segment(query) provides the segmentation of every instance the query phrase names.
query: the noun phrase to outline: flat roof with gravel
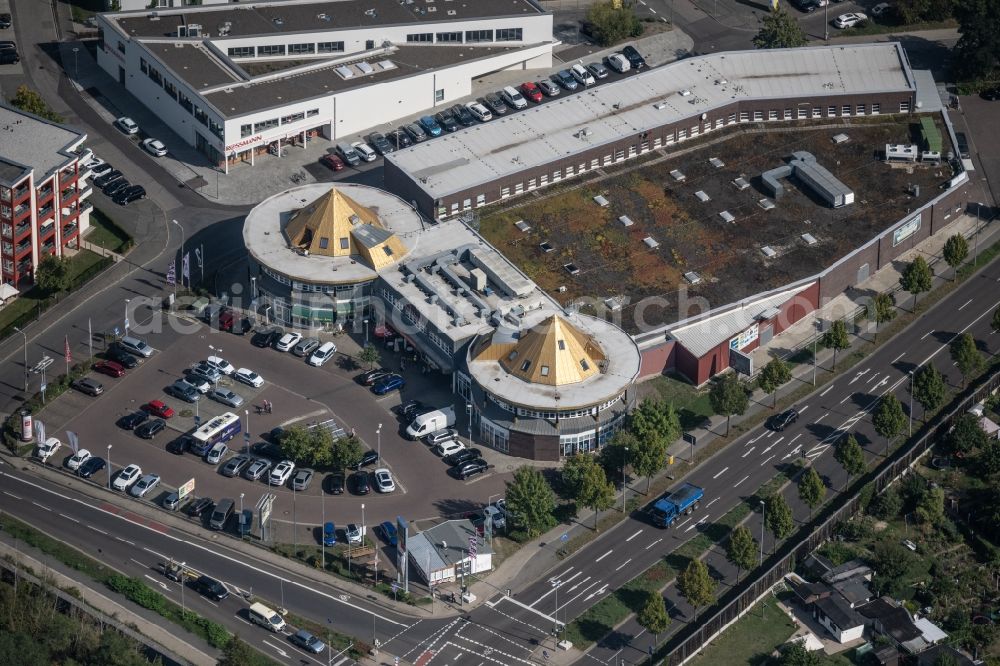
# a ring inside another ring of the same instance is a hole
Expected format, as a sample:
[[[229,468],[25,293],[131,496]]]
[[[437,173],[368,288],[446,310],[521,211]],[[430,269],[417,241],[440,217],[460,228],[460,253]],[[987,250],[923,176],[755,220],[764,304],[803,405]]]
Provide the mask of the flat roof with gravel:
[[[8,163],[0,171],[0,178],[6,178],[10,182],[19,178],[24,170],[21,166],[33,168],[37,172],[36,177],[42,177],[68,164],[77,157],[70,151],[86,139],[86,134],[63,125],[51,122],[0,103],[0,157]]]
[[[543,165],[586,148],[598,146],[702,114],[736,100],[840,95],[915,90],[914,78],[899,43],[882,43],[716,53],[679,61],[573,95],[548,101],[544,104],[396,152],[386,158],[421,183],[422,189],[435,199]]]

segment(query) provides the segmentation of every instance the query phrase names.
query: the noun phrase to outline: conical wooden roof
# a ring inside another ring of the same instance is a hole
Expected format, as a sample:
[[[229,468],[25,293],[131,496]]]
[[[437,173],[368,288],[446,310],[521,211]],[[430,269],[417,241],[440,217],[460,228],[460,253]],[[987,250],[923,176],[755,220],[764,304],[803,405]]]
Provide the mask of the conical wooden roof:
[[[605,355],[596,342],[559,315],[553,315],[528,331],[515,342],[489,345],[488,357],[496,358],[507,372],[528,382],[557,386],[578,383],[600,372],[599,363],[605,360]]]

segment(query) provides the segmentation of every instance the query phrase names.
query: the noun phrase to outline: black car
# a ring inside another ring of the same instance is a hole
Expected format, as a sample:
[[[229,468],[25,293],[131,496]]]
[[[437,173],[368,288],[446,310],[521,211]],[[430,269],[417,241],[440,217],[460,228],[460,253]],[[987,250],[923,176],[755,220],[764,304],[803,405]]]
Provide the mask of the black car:
[[[123,178],[115,181],[107,185],[103,188],[103,193],[108,197],[114,199],[117,194],[126,190],[131,187],[131,183],[127,180]]]
[[[127,430],[133,430],[141,424],[145,422],[149,417],[148,413],[140,410],[124,416],[119,419],[118,424],[121,427]]]
[[[476,119],[468,108],[460,104],[451,107],[451,111],[458,123],[466,127],[474,125],[477,123]]]
[[[354,470],[359,470],[363,467],[371,465],[377,462],[379,458],[378,453],[374,450],[369,450],[365,452],[360,460],[351,466]]]
[[[495,115],[503,115],[507,112],[508,108],[499,95],[495,93],[488,93],[483,97],[483,102]]]
[[[0,52],[0,64],[15,64],[21,61],[17,50],[3,49]]]
[[[215,502],[210,498],[200,498],[187,507],[187,514],[193,517],[199,517],[214,508]]]
[[[155,420],[146,421],[135,428],[135,434],[140,437],[146,439],[151,439],[157,434],[165,429],[166,429],[166,422],[162,419],[153,419]]]
[[[268,328],[254,334],[251,340],[251,344],[260,348],[267,348],[272,346],[281,337],[282,333],[280,329],[276,328]]]
[[[775,431],[781,431],[797,421],[799,414],[794,408],[791,408],[770,418],[767,423],[767,427]]]
[[[394,147],[394,149],[399,150],[411,146],[413,142],[408,133],[401,128],[392,131],[386,138]]]
[[[99,457],[90,457],[77,469],[77,475],[83,478],[89,478],[106,467],[106,461]]]
[[[428,134],[424,131],[422,127],[416,123],[409,123],[402,128],[414,143],[419,143],[425,141],[429,138]]]
[[[357,472],[351,476],[351,480],[354,494],[359,495],[366,495],[370,492],[370,487],[368,475],[366,472]]]
[[[451,468],[448,472],[460,480],[464,480],[474,475],[484,473],[488,468],[486,461],[480,458],[466,462]]]
[[[331,494],[337,495],[344,493],[344,474],[340,472],[335,472],[327,477],[327,491]]]
[[[146,192],[143,186],[139,185],[133,185],[123,190],[116,194],[113,200],[115,204],[125,206],[132,202],[146,197]]]
[[[372,386],[382,379],[392,374],[391,371],[381,368],[378,368],[367,371],[358,377],[358,382],[365,386]]]
[[[629,61],[632,69],[636,70],[642,67],[646,66],[646,62],[639,52],[633,46],[629,45],[624,47],[621,52]]]
[[[433,116],[446,132],[454,132],[459,128],[459,124],[453,113],[449,109],[445,109]]]
[[[92,181],[93,185],[99,188],[103,188],[114,181],[124,178],[124,174],[119,170],[115,169],[97,178]]]
[[[464,463],[481,457],[481,453],[479,449],[473,448],[466,448],[444,457],[442,460],[447,464],[452,467],[460,465]]]
[[[193,439],[190,435],[183,435],[168,443],[166,446],[167,451],[176,455],[181,455],[187,451],[190,450]]]
[[[376,152],[383,156],[394,151],[395,150],[393,146],[384,135],[378,132],[373,132],[367,136],[368,143],[373,147]]]
[[[819,0],[792,0],[797,9],[805,13],[811,13],[820,7]]]
[[[968,159],[970,158],[970,152],[967,138],[965,134],[961,132],[955,132],[956,142],[956,147],[961,158]]]
[[[12,18],[10,13],[2,13],[0,16],[0,28],[6,29],[12,27]]]
[[[217,602],[221,602],[229,596],[229,592],[223,583],[210,577],[202,575],[193,583],[193,587],[201,594]]]
[[[133,369],[139,364],[139,360],[136,357],[122,349],[116,345],[114,345],[107,351],[105,355],[107,359],[118,363],[127,369]]]
[[[412,420],[418,413],[422,412],[425,406],[420,400],[409,400],[398,407],[396,412],[406,419]]]
[[[980,93],[980,97],[984,100],[989,101],[995,101],[1000,100],[1000,87],[985,90]]]

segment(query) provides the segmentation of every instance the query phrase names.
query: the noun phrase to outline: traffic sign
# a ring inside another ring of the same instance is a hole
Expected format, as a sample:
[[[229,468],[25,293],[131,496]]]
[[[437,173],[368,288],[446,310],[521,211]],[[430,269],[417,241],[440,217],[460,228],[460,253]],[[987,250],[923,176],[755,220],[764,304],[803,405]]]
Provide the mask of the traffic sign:
[[[729,365],[738,373],[743,374],[749,377],[753,375],[753,361],[752,356],[743,353],[735,349],[730,349],[729,354]]]
[[[564,541],[563,542],[567,541],[569,537],[568,533],[564,533],[564,534],[560,536],[560,541]]]
[[[179,487],[177,491],[178,496],[178,500],[182,500],[188,495],[193,493],[195,488],[195,480],[196,479],[192,478],[186,482]]]
[[[681,435],[684,442],[694,445],[697,443],[697,436],[693,433],[685,432]]]

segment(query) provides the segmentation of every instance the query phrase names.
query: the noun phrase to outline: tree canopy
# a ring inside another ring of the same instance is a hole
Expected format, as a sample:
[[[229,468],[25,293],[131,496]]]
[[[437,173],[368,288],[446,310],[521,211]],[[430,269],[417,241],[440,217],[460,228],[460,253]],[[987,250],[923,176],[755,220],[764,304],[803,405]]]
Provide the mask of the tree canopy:
[[[862,448],[853,434],[849,434],[837,443],[834,454],[835,459],[845,471],[849,483],[849,479],[864,472],[866,468],[864,453]]]
[[[669,626],[672,621],[667,612],[663,596],[657,591],[650,591],[646,602],[636,617],[637,622],[648,631],[654,635],[654,645],[657,641],[658,635],[664,632]]]
[[[10,100],[11,105],[21,110],[38,116],[47,120],[60,123],[64,121],[63,117],[51,110],[51,109],[38,92],[22,84],[16,89],[15,94]]]
[[[651,482],[651,476],[664,467],[668,448],[680,435],[681,429],[678,415],[672,404],[647,398],[634,410],[629,419],[629,430],[633,436],[627,458],[638,475],[647,477],[647,493]]]
[[[325,428],[314,428],[310,429],[300,426],[291,426],[283,432],[280,443],[283,454],[298,465],[309,466],[323,466],[330,465],[333,460],[332,450],[333,440],[331,433]]]
[[[930,290],[932,286],[932,282],[933,274],[929,266],[922,256],[917,256],[913,261],[906,266],[901,275],[899,281],[901,287],[906,291],[912,294],[914,298],[914,308],[916,305],[919,294]]]
[[[714,602],[716,582],[711,576],[706,564],[698,559],[691,559],[685,570],[677,577],[677,587],[679,592],[694,609],[694,616],[697,617],[699,609]]]
[[[726,549],[727,560],[737,568],[737,583],[742,572],[750,570],[757,562],[759,555],[759,544],[755,541],[748,528],[743,525],[738,525],[730,534]]]
[[[957,270],[958,266],[968,257],[969,251],[968,243],[964,236],[960,234],[954,234],[947,239],[942,252],[944,259],[953,270]]]
[[[951,357],[962,374],[964,386],[970,376],[977,374],[982,370],[985,364],[985,360],[976,345],[975,339],[968,333],[963,333],[952,341],[950,348]]]
[[[598,518],[599,512],[610,508],[614,502],[615,492],[614,486],[608,479],[604,470],[595,457],[585,454],[578,454],[569,457],[563,467],[563,480],[569,493],[580,505],[588,507],[595,512],[594,519],[594,529],[598,529]]]
[[[968,454],[983,448],[987,440],[985,433],[979,424],[979,418],[969,413],[964,413],[956,418],[946,440],[951,449],[957,453]]]
[[[796,19],[780,7],[771,12],[763,18],[761,28],[753,39],[753,43],[756,48],[763,49],[791,48],[804,46],[807,42],[806,36]]]
[[[954,14],[959,23],[959,32],[961,36],[953,51],[953,60],[957,80],[971,80],[986,76],[1000,64],[1000,15],[993,0],[958,0],[954,7]]]
[[[878,329],[881,324],[891,321],[896,317],[897,313],[893,298],[888,293],[878,293],[871,301],[868,306],[868,316],[876,325],[875,337],[877,338]]]
[[[381,356],[379,350],[373,345],[367,343],[359,353],[358,358],[361,362],[366,364],[370,369],[380,362]]]
[[[947,394],[947,388],[944,377],[933,364],[929,363],[916,372],[913,379],[913,396],[922,407],[925,413],[936,409],[943,404]]]
[[[773,535],[776,541],[786,538],[793,532],[795,525],[791,510],[784,497],[780,494],[774,494],[765,501],[765,523],[768,529]]]
[[[586,18],[586,28],[590,35],[602,46],[611,46],[632,37],[639,37],[642,33],[642,25],[633,8],[627,4],[616,7],[612,0],[598,2],[591,6]]]
[[[815,507],[819,505],[823,500],[826,490],[824,483],[814,467],[809,467],[801,477],[798,484],[798,492],[800,499],[808,505],[810,509],[810,517]]]
[[[537,468],[529,466],[522,466],[515,471],[511,481],[506,482],[506,495],[505,499],[509,516],[513,517],[512,523],[526,532],[530,539],[553,527],[556,521],[553,514],[555,509],[555,498],[551,488]]]
[[[776,357],[770,360],[764,367],[759,374],[757,380],[758,386],[766,393],[771,394],[775,394],[777,389],[786,383],[791,379],[791,372],[788,364],[780,358]]]
[[[887,393],[882,399],[873,417],[873,423],[876,433],[886,439],[886,454],[888,454],[889,442],[901,433],[907,422],[907,418],[900,402],[893,393]]]
[[[749,393],[747,389],[734,373],[728,373],[714,383],[710,391],[709,397],[712,408],[716,413],[727,417],[727,425],[726,436],[729,434],[731,415],[742,415],[749,405]]]
[[[56,255],[47,254],[41,259],[35,272],[35,282],[40,289],[47,294],[55,293],[67,289],[69,285],[69,279],[68,268],[64,259],[54,256]]]
[[[850,346],[850,342],[845,322],[839,319],[831,323],[830,327],[823,334],[820,340],[820,344],[825,347],[834,351],[833,368],[836,369],[837,355],[840,350],[846,349]]]

